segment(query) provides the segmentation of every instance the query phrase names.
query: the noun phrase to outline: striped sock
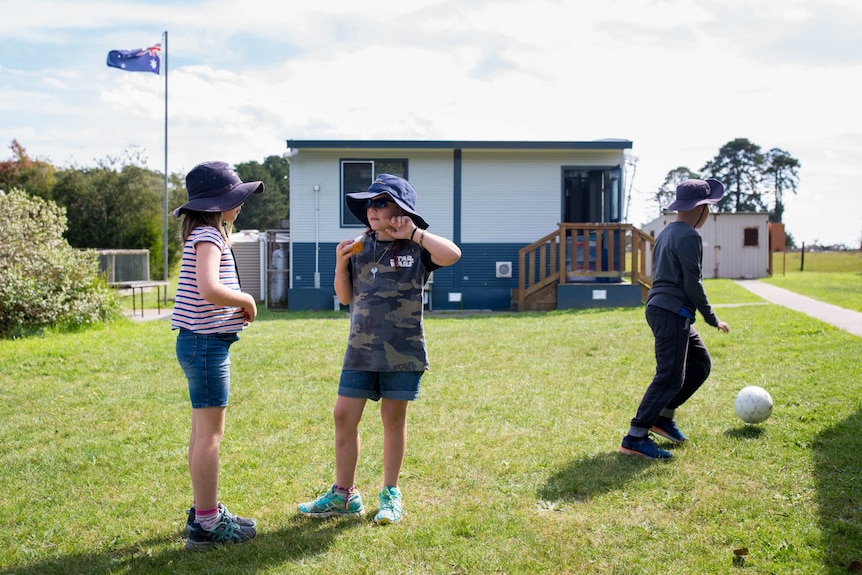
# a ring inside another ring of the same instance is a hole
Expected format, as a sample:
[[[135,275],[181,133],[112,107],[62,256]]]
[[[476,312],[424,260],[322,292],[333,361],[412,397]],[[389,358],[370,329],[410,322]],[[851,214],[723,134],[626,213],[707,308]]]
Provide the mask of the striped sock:
[[[333,490],[336,494],[340,495],[348,500],[355,490],[355,486],[347,487],[340,486],[337,484],[333,484]]]
[[[220,514],[217,506],[211,509],[196,509],[195,519],[206,531],[212,531],[218,524]]]

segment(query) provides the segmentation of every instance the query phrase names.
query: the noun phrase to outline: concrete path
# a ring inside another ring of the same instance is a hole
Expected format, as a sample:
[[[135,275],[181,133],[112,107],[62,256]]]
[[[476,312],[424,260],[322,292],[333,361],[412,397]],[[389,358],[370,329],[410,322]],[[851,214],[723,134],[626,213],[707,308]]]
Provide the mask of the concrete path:
[[[153,309],[145,309],[143,315],[140,309],[133,316],[130,310],[127,314],[125,315],[134,321],[142,322],[141,321],[161,320],[170,319],[172,315],[172,309],[166,309],[162,308],[161,313]]]
[[[772,303],[798,311],[859,336],[862,337],[862,313],[819,301],[757,280],[736,280],[737,284]]]

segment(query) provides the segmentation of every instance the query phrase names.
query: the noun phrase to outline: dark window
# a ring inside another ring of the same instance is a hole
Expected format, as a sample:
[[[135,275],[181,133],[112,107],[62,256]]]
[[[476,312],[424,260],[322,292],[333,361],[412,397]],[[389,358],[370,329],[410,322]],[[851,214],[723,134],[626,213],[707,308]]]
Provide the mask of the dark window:
[[[345,194],[367,191],[377,174],[387,173],[407,178],[407,160],[399,159],[384,159],[382,160],[342,160],[341,165],[341,175],[342,217],[341,226],[346,227],[359,227],[363,225],[348,209]]]
[[[587,168],[563,167],[563,218],[565,222],[577,223],[608,222],[620,222],[622,218],[622,203],[621,174],[619,168]]]
[[[751,228],[744,228],[744,247],[755,247],[759,246],[759,229],[755,227]]]

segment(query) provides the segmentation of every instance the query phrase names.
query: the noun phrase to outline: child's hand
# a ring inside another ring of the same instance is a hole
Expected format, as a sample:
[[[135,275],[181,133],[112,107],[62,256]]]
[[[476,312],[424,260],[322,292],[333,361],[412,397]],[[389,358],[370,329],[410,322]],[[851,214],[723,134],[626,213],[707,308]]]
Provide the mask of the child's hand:
[[[717,328],[718,330],[726,333],[730,331],[730,329],[727,323],[723,321],[719,321]]]
[[[409,216],[393,216],[389,221],[390,227],[385,231],[390,235],[398,239],[409,239],[414,230],[417,226]]]
[[[242,308],[244,320],[244,324],[247,325],[255,320],[257,314],[256,303],[252,300],[251,306]]]

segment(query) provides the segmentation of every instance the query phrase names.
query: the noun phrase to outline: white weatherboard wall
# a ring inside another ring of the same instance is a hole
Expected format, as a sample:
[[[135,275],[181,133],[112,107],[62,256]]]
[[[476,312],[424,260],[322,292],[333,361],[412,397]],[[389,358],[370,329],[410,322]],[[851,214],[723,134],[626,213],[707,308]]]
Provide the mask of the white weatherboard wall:
[[[464,150],[462,158],[462,242],[467,243],[531,243],[556,229],[562,218],[562,180],[564,168],[579,167],[621,167],[625,159],[620,151],[601,152],[522,150]]]
[[[708,218],[703,227],[698,231],[703,239],[703,263],[702,270],[704,278],[754,279],[768,276],[769,253],[768,238],[768,213],[712,213]],[[669,223],[675,221],[677,213],[666,213],[642,227],[645,232],[656,236]],[[757,246],[744,246],[745,228],[755,228],[757,232]]]
[[[462,154],[461,241],[465,243],[530,243],[555,229],[562,218],[562,172],[567,167],[616,167],[625,164],[622,151],[464,150]],[[337,242],[350,237],[357,228],[341,227],[340,160],[397,158],[408,160],[408,178],[417,190],[417,211],[429,222],[434,233],[452,239],[454,229],[454,164],[451,150],[336,149],[332,150],[301,150],[301,161],[291,161],[291,213],[303,216],[291,218],[291,236],[294,242],[314,242],[316,233],[320,242]],[[319,186],[319,207],[315,210],[315,186]]]
[[[416,209],[430,224],[435,234],[451,238],[453,231],[453,174],[452,153],[449,149],[436,151],[355,149],[337,149],[333,150],[301,150],[301,161],[291,161],[291,238],[295,243],[315,242],[316,226],[319,226],[319,241],[332,243],[353,237],[364,229],[357,227],[341,227],[340,160],[391,159],[407,159],[408,179],[417,191],[417,202]],[[319,186],[319,212],[315,221],[315,186]]]

